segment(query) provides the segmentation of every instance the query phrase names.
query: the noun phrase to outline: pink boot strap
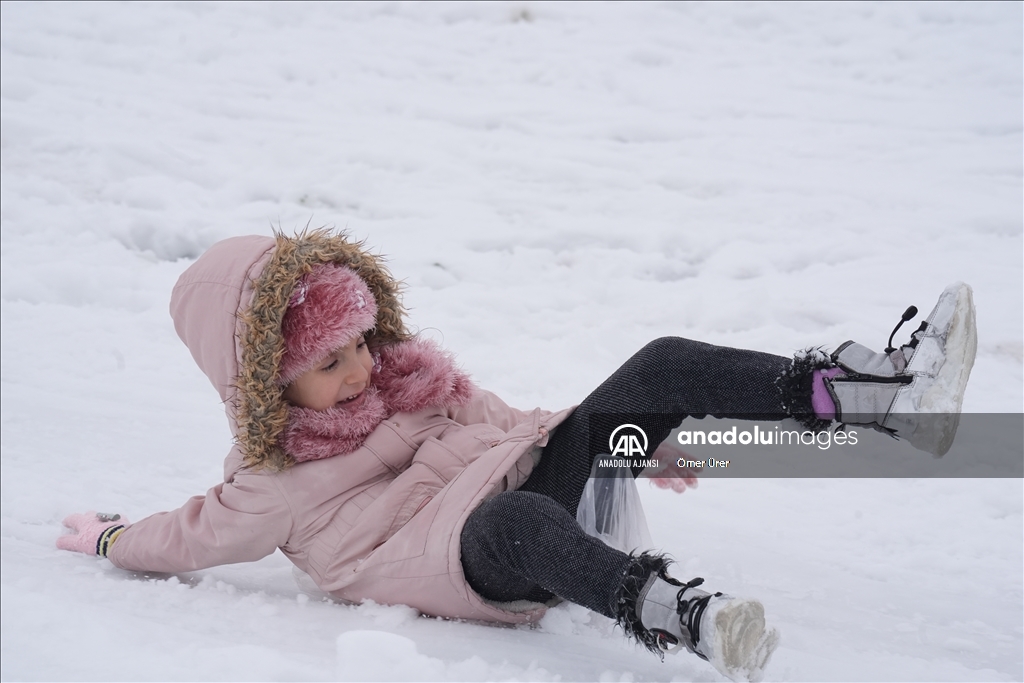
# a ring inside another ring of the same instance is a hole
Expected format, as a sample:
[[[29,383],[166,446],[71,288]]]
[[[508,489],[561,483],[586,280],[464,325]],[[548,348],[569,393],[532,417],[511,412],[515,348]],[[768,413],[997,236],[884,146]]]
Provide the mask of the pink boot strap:
[[[836,410],[834,402],[825,385],[824,379],[831,379],[837,376],[845,374],[841,368],[835,368],[815,370],[813,374],[811,403],[815,416],[821,419],[835,420]]]

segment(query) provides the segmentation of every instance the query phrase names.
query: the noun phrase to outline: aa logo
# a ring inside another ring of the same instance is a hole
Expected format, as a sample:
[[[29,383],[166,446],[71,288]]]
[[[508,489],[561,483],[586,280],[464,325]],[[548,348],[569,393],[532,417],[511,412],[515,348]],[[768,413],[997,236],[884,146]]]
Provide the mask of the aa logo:
[[[633,424],[622,424],[611,433],[608,444],[611,456],[618,456],[628,458],[645,458],[648,447],[648,439],[643,429]]]

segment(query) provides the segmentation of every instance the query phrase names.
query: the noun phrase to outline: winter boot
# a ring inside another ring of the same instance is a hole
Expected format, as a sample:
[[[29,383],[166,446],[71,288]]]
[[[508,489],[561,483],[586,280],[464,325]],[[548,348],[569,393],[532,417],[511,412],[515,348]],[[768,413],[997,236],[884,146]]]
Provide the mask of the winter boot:
[[[831,360],[841,371],[824,371],[820,379],[834,403],[836,420],[843,423],[869,426],[907,440],[916,448],[942,457],[951,447],[958,427],[963,396],[976,355],[977,339],[972,291],[965,283],[956,283],[946,288],[929,316],[912,335],[908,343],[899,348],[892,347],[892,340],[900,326],[918,313],[915,307],[909,307],[890,336],[888,346],[883,353],[877,353],[851,340],[843,344],[831,355]]]
[[[733,680],[760,681],[769,659],[780,641],[775,628],[766,627],[763,607],[759,601],[734,598],[720,593],[710,594],[697,588],[704,580],[697,577],[684,585],[661,572],[654,572],[640,593],[637,603],[637,615],[643,628],[655,637],[658,645],[663,651],[673,653],[685,648],[713,665],[719,672]]]

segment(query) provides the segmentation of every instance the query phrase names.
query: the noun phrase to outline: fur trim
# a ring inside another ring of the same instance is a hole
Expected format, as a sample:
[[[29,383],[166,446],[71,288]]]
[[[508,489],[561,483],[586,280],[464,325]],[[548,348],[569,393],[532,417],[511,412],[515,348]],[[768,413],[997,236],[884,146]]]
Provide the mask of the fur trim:
[[[371,386],[366,392],[359,408],[333,407],[322,411],[292,406],[289,410],[289,423],[283,439],[284,449],[297,462],[316,460],[352,452],[359,448],[371,432],[389,415],[380,391]]]
[[[821,348],[810,347],[796,354],[792,366],[777,379],[782,398],[783,406],[792,417],[809,430],[816,432],[827,430],[832,424],[831,420],[817,418],[812,406],[813,382],[814,371],[820,369],[828,369],[836,367],[829,357]]]
[[[640,593],[644,588],[652,574],[658,574],[665,578],[665,571],[671,562],[666,556],[646,553],[632,556],[625,570],[622,583],[614,598],[613,611],[616,616],[616,624],[647,649],[664,659],[664,653],[658,645],[657,637],[642,625],[638,612]]]
[[[453,355],[431,340],[417,339],[410,342],[383,347],[379,350],[381,368],[373,383],[383,391],[389,413],[402,412],[414,412],[427,407],[455,407],[465,404],[473,394],[474,386],[468,375],[458,368]]]
[[[473,395],[474,387],[469,377],[456,366],[453,357],[433,342],[426,340],[414,340],[380,348],[380,370],[374,373],[364,400],[357,408],[333,407],[323,411],[292,407],[284,440],[285,449],[294,461],[301,462],[350,453],[360,447],[370,433],[387,417],[397,412],[413,412],[429,407],[447,408],[462,405]]]
[[[285,348],[282,324],[297,282],[319,265],[333,263],[347,267],[356,273],[368,287],[377,304],[376,325],[366,339],[371,348],[411,339],[403,320],[404,310],[399,298],[399,285],[384,266],[382,258],[364,251],[362,243],[349,242],[345,235],[336,235],[325,229],[301,232],[293,237],[277,234],[275,250],[263,271],[253,283],[253,295],[249,306],[240,316],[239,342],[241,349],[241,364],[236,386],[235,413],[238,428],[236,438],[243,452],[245,466],[254,469],[283,470],[295,463],[279,443],[289,421],[289,409],[282,396],[280,381],[280,367]]]
[[[344,346],[357,336],[372,329],[375,323],[377,306],[366,284],[350,269],[327,264],[317,266],[299,282],[295,294],[291,298],[282,324],[285,346],[280,369],[279,385],[286,386],[313,367],[332,352]]]

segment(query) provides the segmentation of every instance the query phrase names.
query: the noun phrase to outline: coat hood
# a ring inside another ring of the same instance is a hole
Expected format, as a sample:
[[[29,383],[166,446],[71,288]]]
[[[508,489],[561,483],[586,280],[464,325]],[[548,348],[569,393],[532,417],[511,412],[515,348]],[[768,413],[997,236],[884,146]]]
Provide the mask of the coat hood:
[[[176,331],[225,403],[231,430],[242,451],[247,468],[283,470],[295,462],[280,446],[281,437],[288,423],[288,409],[279,380],[285,344],[281,329],[288,304],[300,279],[321,264],[334,263],[351,269],[366,283],[377,304],[376,325],[366,340],[372,349],[411,339],[403,320],[404,311],[399,298],[399,285],[384,266],[382,258],[364,250],[362,245],[324,229],[289,235],[234,237],[216,243],[182,274],[173,290],[170,308]]]

